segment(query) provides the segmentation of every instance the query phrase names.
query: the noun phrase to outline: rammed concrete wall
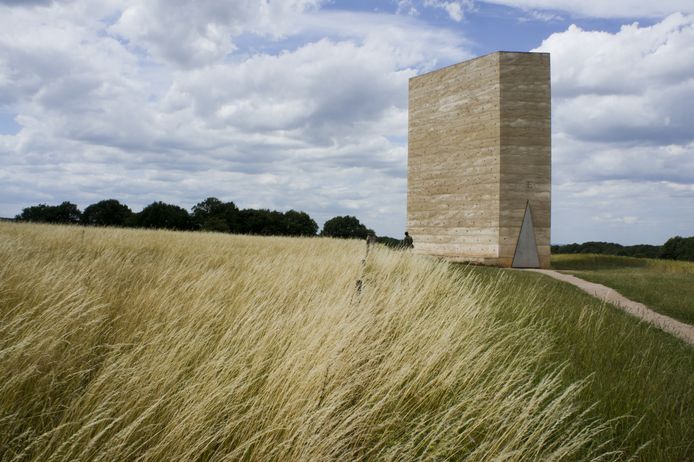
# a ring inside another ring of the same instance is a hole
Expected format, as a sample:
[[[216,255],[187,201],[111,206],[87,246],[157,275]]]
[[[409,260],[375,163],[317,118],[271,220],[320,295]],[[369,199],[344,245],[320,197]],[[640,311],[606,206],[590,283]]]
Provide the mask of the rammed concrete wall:
[[[548,54],[498,52],[410,79],[409,100],[408,183],[408,229],[415,241],[415,252],[443,257],[455,261],[470,261],[511,267],[527,203],[530,207],[541,268],[549,266],[550,242],[551,141],[550,134],[550,63]]]
[[[526,204],[530,203],[540,266],[546,268],[550,266],[551,165],[551,116],[550,55],[545,53],[501,53],[500,72],[501,84],[500,139],[501,155],[500,196],[499,265],[511,266]]]

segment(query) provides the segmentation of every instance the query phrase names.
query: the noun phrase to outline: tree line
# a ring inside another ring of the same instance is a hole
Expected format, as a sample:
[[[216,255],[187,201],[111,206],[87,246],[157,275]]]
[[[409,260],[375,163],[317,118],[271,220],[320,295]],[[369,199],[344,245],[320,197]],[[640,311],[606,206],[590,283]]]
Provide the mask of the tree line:
[[[232,202],[224,202],[214,197],[209,197],[192,207],[190,212],[179,206],[158,201],[150,204],[137,213],[115,199],[103,200],[88,206],[82,212],[75,203],[65,201],[58,205],[39,204],[25,208],[14,219],[18,221],[105,226],[182,230],[197,230],[244,234],[288,236],[317,236],[364,239],[369,235],[375,235],[374,231],[366,227],[355,216],[338,216],[326,221],[320,233],[318,224],[306,212],[293,210],[282,212],[266,209],[240,209]],[[694,237],[675,236],[667,240],[662,246],[645,244],[625,246],[616,243],[595,241],[551,246],[552,254],[575,254],[584,253],[694,261]],[[402,240],[380,235],[376,242],[392,247],[402,247]]]
[[[551,245],[551,252],[554,254],[577,254],[581,253],[602,254],[643,258],[655,258],[694,261],[694,236],[690,237],[675,236],[669,239],[662,245],[650,245],[642,244],[638,245],[624,246],[615,243],[590,241],[580,244],[576,243],[564,245]]]
[[[58,205],[39,204],[25,208],[14,219],[18,221],[67,224],[182,230],[196,230],[243,234],[287,236],[314,236],[318,235],[330,237],[364,239],[371,234],[375,235],[374,231],[368,228],[354,216],[338,216],[326,221],[319,235],[319,225],[306,212],[293,210],[282,212],[266,209],[240,209],[232,202],[224,202],[214,197],[210,197],[193,206],[190,212],[180,206],[159,201],[149,204],[136,214],[126,205],[115,199],[103,200],[88,206],[82,211],[73,203],[65,201]],[[382,237],[377,239],[386,244],[400,241],[390,238]]]

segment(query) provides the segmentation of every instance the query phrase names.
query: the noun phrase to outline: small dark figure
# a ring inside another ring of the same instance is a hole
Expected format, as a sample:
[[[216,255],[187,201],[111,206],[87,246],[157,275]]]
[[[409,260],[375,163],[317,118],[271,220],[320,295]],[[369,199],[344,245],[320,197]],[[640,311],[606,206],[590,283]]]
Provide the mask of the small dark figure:
[[[414,248],[413,242],[413,238],[410,236],[408,232],[405,232],[405,237],[403,241],[403,247],[409,249]]]

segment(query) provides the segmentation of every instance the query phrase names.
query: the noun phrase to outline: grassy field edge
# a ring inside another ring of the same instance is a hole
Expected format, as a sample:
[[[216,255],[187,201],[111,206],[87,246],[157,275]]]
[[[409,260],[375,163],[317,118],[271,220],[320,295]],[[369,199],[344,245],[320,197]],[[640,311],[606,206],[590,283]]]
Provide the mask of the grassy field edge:
[[[602,284],[615,290],[627,298],[643,303],[655,311],[683,322],[694,325],[694,263],[690,262],[613,256],[599,255],[566,254],[564,255],[553,255],[552,262],[553,268],[576,276],[591,282]]]
[[[612,448],[628,447],[639,460],[689,460],[694,458],[694,395],[694,348],[677,338],[648,324],[616,307],[598,300],[572,285],[537,273],[475,266],[458,265],[457,270],[464,274],[471,274],[497,287],[496,315],[500,321],[523,325],[527,320],[522,311],[531,310],[538,330],[545,332],[552,343],[548,364],[559,362],[565,365],[563,379],[568,383],[587,379],[587,386],[580,391],[583,403],[595,403],[592,416],[602,421],[611,421]]]

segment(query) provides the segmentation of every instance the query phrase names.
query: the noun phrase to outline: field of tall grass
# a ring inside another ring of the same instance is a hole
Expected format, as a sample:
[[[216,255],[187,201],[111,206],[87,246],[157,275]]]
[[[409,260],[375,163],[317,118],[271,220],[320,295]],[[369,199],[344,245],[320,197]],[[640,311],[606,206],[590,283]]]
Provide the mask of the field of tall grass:
[[[552,256],[552,264],[554,268],[573,274],[584,279],[611,287],[627,297],[645,304],[654,310],[689,324],[694,324],[694,262],[587,254],[565,254]]]
[[[624,445],[624,435],[615,434],[615,419],[595,412],[597,404],[585,394],[595,380],[589,375],[571,373],[566,356],[556,354],[560,333],[546,328],[532,301],[544,298],[542,284],[506,287],[507,280],[456,270],[446,263],[378,246],[364,259],[364,242],[311,238],[280,238],[0,223],[0,459],[45,461],[184,460],[595,460],[627,459],[649,444],[648,438]],[[513,307],[513,319],[502,316],[514,291],[522,294],[526,303]],[[682,414],[691,410],[691,396],[679,399]],[[362,280],[361,292],[354,290],[357,278]]]
[[[493,304],[495,314],[501,322],[526,324],[528,320],[520,306],[533,310],[534,329],[544,333],[551,353],[545,360],[548,368],[560,361],[565,365],[561,378],[567,385],[589,377],[576,398],[584,403],[595,403],[589,414],[594,419],[608,423],[609,441],[606,448],[632,455],[643,461],[694,461],[694,348],[683,341],[611,305],[598,300],[572,285],[532,272],[483,267],[457,266],[457,270],[468,276],[475,276],[482,285],[499,287]]]

